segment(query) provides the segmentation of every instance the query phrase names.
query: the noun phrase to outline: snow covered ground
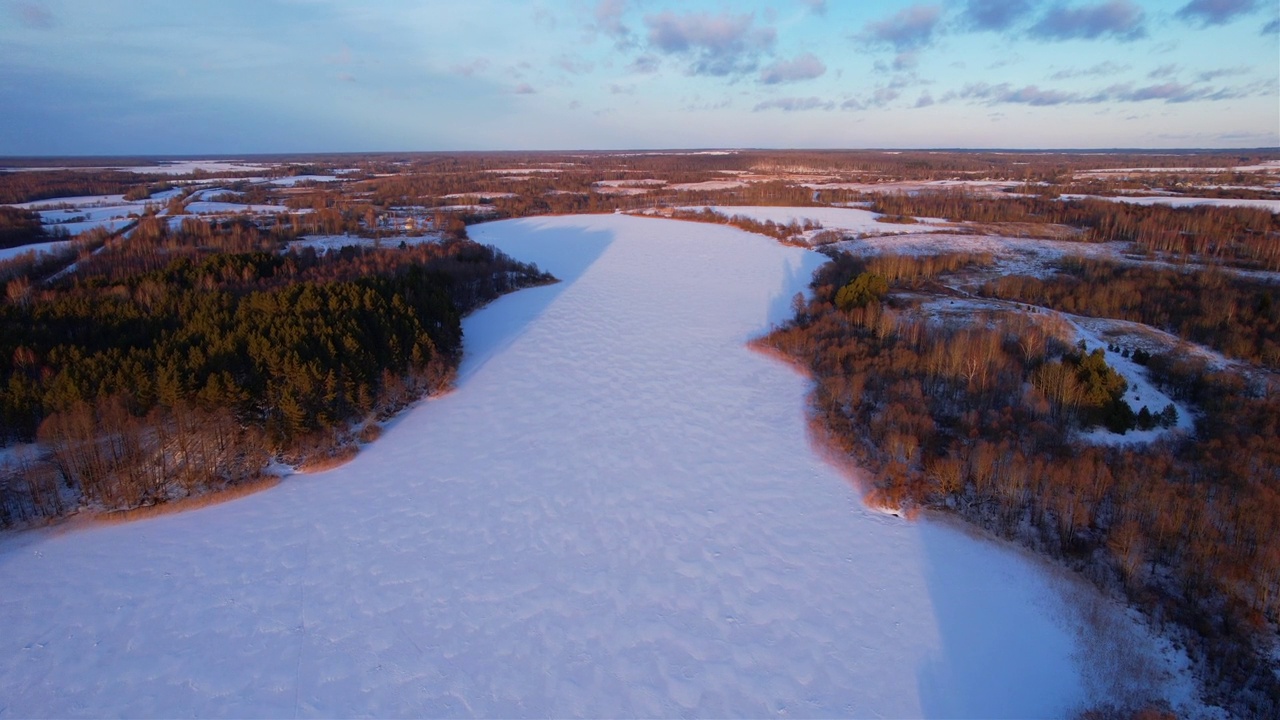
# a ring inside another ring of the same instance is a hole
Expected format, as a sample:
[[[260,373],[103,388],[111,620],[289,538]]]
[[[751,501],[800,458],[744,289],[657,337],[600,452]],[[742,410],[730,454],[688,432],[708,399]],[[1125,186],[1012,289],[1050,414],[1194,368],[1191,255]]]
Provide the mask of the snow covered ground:
[[[878,221],[881,215],[868,210],[856,208],[819,206],[815,207],[731,206],[713,206],[709,209],[727,217],[742,216],[761,222],[770,221],[780,224],[801,223],[806,220],[818,221],[825,230],[843,230],[851,234],[915,234],[940,227],[954,227],[954,225],[940,221],[923,221],[915,224],[886,223]],[[679,208],[685,210],[702,210],[702,205]]]
[[[73,242],[69,240],[60,240],[26,245],[17,247],[7,248],[0,248],[0,261],[6,261],[28,252],[33,252],[39,254],[49,253],[64,248]]]
[[[398,247],[401,242],[411,245],[440,241],[439,235],[433,233],[419,236],[397,236],[385,237],[378,240],[349,235],[325,235],[305,236],[288,244],[291,249],[297,249],[307,247],[313,247],[320,254],[350,246],[374,247],[379,246],[387,248]]]
[[[236,203],[215,201],[199,201],[187,203],[186,210],[189,214],[219,214],[258,213],[273,214],[294,212],[282,205]]]
[[[1190,207],[1207,205],[1225,207],[1235,207],[1258,208],[1268,210],[1273,213],[1280,213],[1280,199],[1201,198],[1197,197],[1177,196],[1104,196],[1069,194],[1063,194],[1061,199],[1097,199],[1143,205],[1161,204],[1176,207]]]
[[[497,222],[471,227],[472,236],[557,274],[564,282],[507,295],[466,319],[466,356],[456,391],[413,407],[347,465],[322,474],[291,477],[270,490],[218,506],[122,525],[31,532],[0,538],[0,716],[721,716],[1062,717],[1083,703],[1104,699],[1104,683],[1121,675],[1082,638],[1099,636],[1081,625],[1051,572],[1019,553],[935,522],[908,522],[866,509],[846,477],[817,456],[806,437],[805,396],[811,384],[789,367],[745,348],[745,342],[782,320],[822,257],[724,226],[599,215]],[[1118,648],[1145,653],[1153,641],[1124,620],[1104,635]],[[1164,688],[1176,700],[1187,690],[1184,677]]]

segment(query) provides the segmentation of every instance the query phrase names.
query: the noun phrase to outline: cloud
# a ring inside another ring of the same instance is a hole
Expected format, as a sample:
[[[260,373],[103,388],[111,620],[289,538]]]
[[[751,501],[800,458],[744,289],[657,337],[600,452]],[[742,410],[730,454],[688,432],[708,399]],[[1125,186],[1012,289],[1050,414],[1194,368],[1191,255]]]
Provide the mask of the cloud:
[[[929,92],[924,92],[918,98],[914,106],[916,108],[923,108],[931,106],[935,104],[935,101]]]
[[[990,104],[1024,104],[1034,106],[1052,106],[1080,102],[1081,98],[1078,94],[1051,90],[1043,90],[1034,85],[1028,85],[1021,88],[1014,88],[1008,83],[993,85],[985,83],[972,83],[964,87],[957,95],[961,98],[983,100]]]
[[[791,60],[779,60],[762,69],[758,81],[763,84],[775,84],[802,81],[819,77],[826,72],[826,66],[821,60],[811,53],[804,53]]]
[[[353,74],[344,72],[339,74],[336,76],[339,81],[350,83],[355,83],[356,79]]]
[[[1195,87],[1174,82],[1136,88],[1126,85],[1110,87],[1105,92],[1107,99],[1116,101],[1139,102],[1154,100],[1162,100],[1168,103],[1182,103],[1200,100],[1209,100],[1213,101],[1233,99],[1250,95],[1250,88],[1226,88],[1216,89],[1205,87]]]
[[[594,13],[595,23],[593,27],[598,31],[614,39],[616,46],[620,49],[629,49],[634,43],[630,29],[621,21],[626,9],[626,0],[600,0],[596,6]]]
[[[527,83],[520,83],[511,91],[515,94],[527,95],[528,94],[536,94],[536,90]]]
[[[578,57],[567,55],[561,55],[553,61],[555,65],[567,73],[576,75],[588,73],[594,68],[593,64]]]
[[[987,105],[1008,104],[1021,104],[1033,106],[1051,106],[1073,104],[1094,104],[1118,102],[1133,103],[1160,101],[1173,104],[1202,100],[1217,101],[1246,97],[1262,86],[1226,88],[1199,87],[1173,82],[1159,84],[1135,87],[1131,84],[1118,84],[1090,94],[1041,89],[1033,85],[1016,88],[1008,83],[993,85],[985,83],[971,83],[958,92],[949,93],[942,99],[946,101],[958,98],[982,101]]]
[[[1253,11],[1256,6],[1256,0],[1191,0],[1175,13],[1177,17],[1188,22],[1199,22],[1202,27],[1225,24],[1239,15],[1246,14]]]
[[[608,87],[610,93],[616,95],[620,94],[629,95],[634,94],[636,87],[635,85],[622,85],[614,83],[611,83]]]
[[[968,0],[967,4],[963,13],[964,18],[971,29],[997,31],[1006,29],[1026,15],[1032,8],[1031,0]]]
[[[1148,73],[1148,77],[1153,79],[1160,78],[1170,77],[1174,75],[1179,71],[1180,67],[1175,64],[1166,64],[1155,69]]]
[[[1130,66],[1117,64],[1111,61],[1105,61],[1083,69],[1073,69],[1058,71],[1051,76],[1051,79],[1057,80],[1068,79],[1078,77],[1097,77],[1113,75],[1128,70]]]
[[[639,74],[651,74],[658,71],[660,64],[660,59],[656,56],[652,54],[645,54],[636,58],[633,62],[628,65],[628,71]]]
[[[483,72],[488,68],[490,64],[488,60],[484,58],[478,58],[468,63],[455,65],[449,69],[454,74],[466,77],[470,77]]]
[[[45,30],[55,27],[54,17],[50,10],[42,5],[32,2],[21,2],[11,7],[14,13],[21,24],[28,29]]]
[[[1095,39],[1105,36],[1111,36],[1121,40],[1133,40],[1145,36],[1146,32],[1144,25],[1145,15],[1141,8],[1129,0],[1110,0],[1106,2],[1074,8],[1058,5],[1050,9],[1042,19],[1030,29],[1033,36],[1052,40]]]
[[[940,20],[941,8],[935,5],[913,5],[886,19],[867,23],[859,37],[870,42],[890,45],[900,52],[910,51],[927,45],[932,39],[933,34]]]
[[[1209,82],[1218,78],[1246,74],[1252,69],[1247,66],[1236,66],[1238,67],[1216,69],[1199,73],[1196,78],[1200,82]]]
[[[1262,27],[1260,34],[1265,35],[1280,34],[1280,19],[1274,19]]]
[[[772,47],[776,39],[776,31],[770,27],[754,28],[754,14],[743,15],[695,13],[677,15],[669,10],[645,17],[650,45],[663,53],[686,57],[690,63],[686,71],[692,75],[722,76],[750,72],[757,68],[759,55]]]
[[[911,70],[917,67],[919,60],[919,55],[918,51],[912,51],[898,53],[893,60],[892,67],[893,71],[902,71]]]
[[[814,97],[801,98],[797,97],[784,97],[769,100],[757,104],[753,109],[756,112],[774,109],[782,110],[788,112],[815,110],[834,110],[834,102]]]
[[[827,9],[826,0],[799,0],[800,4],[805,6],[813,13],[817,15],[825,15]]]

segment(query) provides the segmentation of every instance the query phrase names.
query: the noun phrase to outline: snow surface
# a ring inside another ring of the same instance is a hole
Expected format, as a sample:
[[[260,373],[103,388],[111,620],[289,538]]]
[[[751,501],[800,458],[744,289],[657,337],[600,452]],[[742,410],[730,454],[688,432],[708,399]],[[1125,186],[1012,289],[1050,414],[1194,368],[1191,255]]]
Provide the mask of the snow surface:
[[[191,214],[227,214],[250,213],[263,213],[272,214],[293,212],[287,207],[278,205],[262,204],[251,204],[210,201],[197,201],[186,204],[186,211]]]
[[[61,249],[71,244],[74,241],[68,240],[62,240],[31,244],[9,248],[0,248],[0,261],[6,261],[14,258],[29,252],[40,254],[50,253]]]
[[[335,182],[341,179],[334,175],[301,175],[279,178],[270,180],[269,184],[282,187],[293,187],[300,183],[307,182],[315,182],[320,183]]]
[[[931,223],[923,222],[915,224],[885,223],[877,220],[881,215],[865,209],[821,206],[813,207],[732,206],[709,206],[711,210],[726,217],[741,216],[761,222],[770,221],[780,224],[801,223],[806,219],[820,222],[823,230],[843,230],[853,234],[917,234],[928,229]],[[688,206],[681,210],[702,210],[703,206]]]
[[[669,186],[669,189],[680,191],[714,191],[732,189],[746,186],[745,182],[735,180],[729,181],[722,181],[713,180],[709,181],[675,184]]]
[[[395,248],[402,242],[411,245],[438,242],[440,238],[438,234],[426,234],[419,236],[398,236],[384,237],[379,240],[349,235],[325,235],[305,236],[289,243],[289,249],[298,249],[306,247],[315,247],[318,253],[322,254],[348,246]]]
[[[1208,205],[1213,206],[1258,208],[1268,210],[1273,213],[1280,213],[1280,199],[1205,198],[1182,196],[1105,196],[1070,194],[1063,194],[1061,199],[1091,199],[1108,200],[1133,204],[1146,205],[1160,204],[1175,207],[1190,207]]]
[[[806,435],[805,398],[811,383],[787,366],[743,345],[789,315],[790,297],[806,285],[821,256],[728,227],[609,215],[500,221],[470,228],[473,236],[557,274],[564,282],[503,297],[466,319],[467,351],[456,391],[413,407],[347,465],[220,505],[129,524],[32,532],[0,538],[0,714],[12,716],[872,716],[1061,717],[1085,701],[1099,700],[1085,671],[1110,672],[1081,642],[1084,633],[1043,566],[1012,550],[935,522],[909,522],[866,509],[846,477],[815,454]],[[1149,648],[1151,638],[1134,630],[1119,646]]]

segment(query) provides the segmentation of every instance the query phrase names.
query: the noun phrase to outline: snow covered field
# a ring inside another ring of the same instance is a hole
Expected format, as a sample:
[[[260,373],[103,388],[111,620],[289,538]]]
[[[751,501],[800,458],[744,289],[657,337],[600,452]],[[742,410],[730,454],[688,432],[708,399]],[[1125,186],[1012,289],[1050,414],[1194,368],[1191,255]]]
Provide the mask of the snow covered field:
[[[384,247],[391,248],[398,247],[402,242],[408,245],[413,245],[440,241],[439,235],[433,233],[416,236],[393,236],[377,239],[348,235],[319,235],[305,236],[300,239],[289,243],[290,249],[299,249],[307,247],[315,248],[320,255],[332,251],[336,251],[348,246],[365,247]]]
[[[727,217],[742,216],[761,222],[769,221],[783,225],[808,220],[818,221],[826,230],[836,229],[859,235],[870,233],[881,234],[914,234],[938,229],[938,226],[949,227],[955,226],[939,221],[922,219],[918,224],[887,223],[878,221],[881,215],[866,209],[838,207],[712,206],[711,210]],[[679,208],[685,210],[702,210],[702,205]]]
[[[472,227],[472,236],[557,274],[564,282],[507,295],[466,319],[467,352],[456,391],[413,407],[347,465],[215,507],[123,525],[32,532],[0,538],[0,716],[876,716],[1061,717],[1080,704],[1103,699],[1101,684],[1120,675],[1104,656],[1089,656],[1079,624],[1048,571],[1022,555],[938,523],[905,521],[866,509],[845,477],[818,457],[806,437],[806,378],[743,344],[783,318],[822,257],[724,226],[600,215],[497,222]],[[1150,639],[1123,622],[1104,635],[1118,647],[1143,651]],[[1176,701],[1186,682],[1168,687]]]
[[[1256,208],[1267,210],[1273,213],[1280,213],[1280,199],[1203,198],[1199,197],[1177,196],[1103,196],[1068,194],[1063,194],[1062,199],[1098,199],[1142,205],[1151,205],[1158,204],[1179,207],[1211,206]]]

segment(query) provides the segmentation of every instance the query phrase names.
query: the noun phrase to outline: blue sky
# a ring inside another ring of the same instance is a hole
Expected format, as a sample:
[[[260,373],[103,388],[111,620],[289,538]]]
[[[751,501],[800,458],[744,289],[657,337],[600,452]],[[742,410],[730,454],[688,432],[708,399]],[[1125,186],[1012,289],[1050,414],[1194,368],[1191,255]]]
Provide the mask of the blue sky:
[[[1280,146],[1280,4],[1275,0],[948,0],[913,2],[793,0],[686,2],[670,0],[481,0],[439,2],[315,0],[0,0],[0,155],[173,154],[412,150],[587,149],[730,147],[1003,147],[1007,148],[1246,147]]]

